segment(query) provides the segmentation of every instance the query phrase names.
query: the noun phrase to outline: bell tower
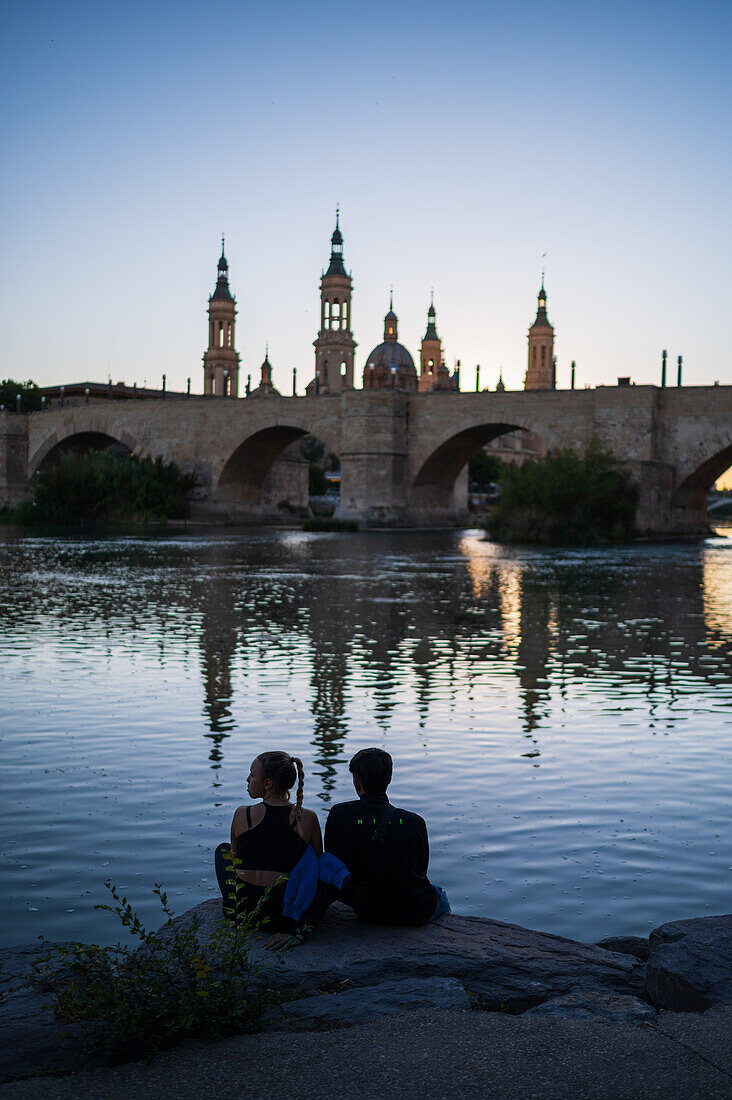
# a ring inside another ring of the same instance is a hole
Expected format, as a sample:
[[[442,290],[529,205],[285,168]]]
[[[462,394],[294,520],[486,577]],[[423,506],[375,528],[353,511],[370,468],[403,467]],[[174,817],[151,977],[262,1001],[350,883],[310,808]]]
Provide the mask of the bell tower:
[[[542,272],[542,283],[538,298],[538,306],[536,318],[528,333],[528,363],[524,385],[525,390],[556,388],[553,347],[554,343],[554,328],[549,322],[546,310],[547,297],[544,286],[544,277]]]
[[[218,277],[215,289],[209,300],[208,308],[209,324],[209,341],[208,348],[203,357],[204,379],[204,395],[238,397],[239,365],[239,356],[235,349],[235,332],[236,302],[229,289],[228,276],[228,265],[224,250],[224,239],[222,235],[222,252],[218,264]]]
[[[420,355],[420,374],[418,382],[418,392],[424,392],[436,389],[449,388],[449,373],[445,366],[443,349],[436,327],[436,314],[432,293],[427,318],[427,327],[421,344]]]
[[[321,276],[321,315],[320,330],[314,343],[316,362],[316,376],[306,389],[309,394],[331,394],[354,388],[354,356],[357,345],[353,338],[351,327],[352,280],[343,263],[343,239],[339,226],[339,212],[337,208],[336,217],[336,226],[331,239],[332,248],[329,269]]]

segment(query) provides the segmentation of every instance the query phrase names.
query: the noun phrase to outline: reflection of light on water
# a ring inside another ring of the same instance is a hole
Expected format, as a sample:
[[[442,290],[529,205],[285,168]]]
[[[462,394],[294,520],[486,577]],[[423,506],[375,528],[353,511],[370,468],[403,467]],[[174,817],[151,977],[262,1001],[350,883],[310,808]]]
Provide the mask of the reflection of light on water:
[[[506,647],[513,650],[518,649],[521,639],[521,572],[518,570],[504,573],[499,589],[499,594],[501,606],[503,635]]]
[[[722,638],[732,638],[732,553],[726,550],[709,549],[704,555],[703,574],[703,597],[705,622],[709,645],[718,646],[722,644]]]
[[[458,546],[465,557],[473,595],[476,600],[481,599],[489,591],[494,575],[499,579],[498,592],[501,610],[503,636],[507,649],[516,650],[521,642],[521,582],[522,568],[517,565],[511,569],[497,544],[471,534],[463,537]]]
[[[499,550],[496,544],[488,541],[474,534],[464,536],[460,541],[459,548],[466,559],[468,574],[470,578],[473,595],[475,599],[480,599],[489,588]]]

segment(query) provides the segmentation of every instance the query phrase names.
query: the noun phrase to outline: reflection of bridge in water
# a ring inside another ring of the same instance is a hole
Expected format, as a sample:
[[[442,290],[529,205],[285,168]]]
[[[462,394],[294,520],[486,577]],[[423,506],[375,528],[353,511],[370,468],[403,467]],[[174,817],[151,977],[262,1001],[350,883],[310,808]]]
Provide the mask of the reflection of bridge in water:
[[[119,443],[136,453],[175,461],[196,476],[198,511],[253,522],[287,517],[291,502],[267,500],[264,487],[275,463],[293,442],[311,433],[339,457],[341,469],[341,515],[368,525],[423,525],[456,522],[465,508],[465,466],[472,454],[492,440],[520,428],[542,437],[550,447],[569,446],[582,452],[595,437],[626,463],[639,488],[638,527],[653,533],[700,531],[706,525],[706,491],[732,463],[732,387],[656,388],[648,385],[576,391],[543,390],[469,393],[441,392],[414,394],[385,390],[353,390],[334,395],[256,400],[216,398],[99,401],[23,415],[0,413],[0,505],[14,503],[28,491],[28,478],[67,449],[81,450]]]
[[[459,707],[480,721],[478,689],[505,693],[507,723],[527,736],[525,755],[542,752],[542,732],[560,722],[564,695],[591,692],[598,681],[611,685],[620,703],[643,700],[651,725],[696,681],[728,693],[732,660],[732,551],[713,545],[578,552],[508,553],[473,534],[444,540],[442,536],[385,533],[342,537],[268,536],[264,538],[87,543],[81,557],[77,546],[43,544],[13,556],[14,582],[23,589],[23,602],[0,608],[0,631],[19,637],[26,622],[28,646],[36,636],[101,639],[111,651],[142,652],[162,670],[177,661],[200,677],[206,750],[216,785],[230,745],[248,738],[248,713],[268,716],[267,690],[272,685],[271,737],[287,748],[288,718],[281,705],[289,690],[300,730],[308,729],[325,801],[348,753],[354,729],[374,728],[387,737],[396,723],[412,722],[418,743],[434,729],[441,710]],[[61,582],[42,585],[23,577],[44,570],[61,570]],[[94,575],[93,599],[84,581],[84,568]]]
[[[540,565],[500,557],[495,546],[469,535],[461,542],[466,568],[456,570],[447,589],[439,590],[433,570],[420,568],[419,558],[402,569],[379,572],[378,562],[360,581],[322,572],[314,577],[291,578],[288,596],[236,610],[235,583],[224,576],[213,582],[219,593],[208,598],[203,639],[239,638],[230,661],[246,652],[248,635],[275,629],[279,638],[292,631],[308,642],[313,736],[325,800],[333,787],[336,765],[343,760],[349,728],[348,704],[357,687],[367,692],[375,722],[388,733],[396,705],[403,705],[405,684],[412,687],[416,724],[424,727],[434,701],[464,695],[484,673],[501,670],[507,688],[517,684],[529,758],[540,757],[539,731],[552,721],[552,712],[570,686],[609,676],[634,697],[644,696],[651,716],[660,699],[674,700],[678,678],[691,677],[713,684],[729,671],[732,654],[732,562],[711,562],[701,549],[693,565],[664,573],[662,583],[650,587],[648,570],[634,571],[617,560],[579,553],[554,562],[548,554]],[[365,565],[359,538],[332,542],[344,556],[339,568],[346,573],[351,550],[360,569]],[[215,685],[205,674],[206,713],[216,711]],[[223,676],[221,703],[235,706],[230,694],[231,676]],[[217,661],[222,653],[220,642],[213,642]],[[380,555],[388,551],[388,544],[380,542]],[[403,552],[397,537],[393,549]]]

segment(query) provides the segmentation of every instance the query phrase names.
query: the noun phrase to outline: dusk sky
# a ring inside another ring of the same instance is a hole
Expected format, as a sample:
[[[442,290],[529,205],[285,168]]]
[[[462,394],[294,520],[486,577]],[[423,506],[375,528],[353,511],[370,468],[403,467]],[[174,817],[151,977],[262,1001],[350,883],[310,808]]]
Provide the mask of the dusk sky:
[[[288,394],[295,365],[301,392],[313,375],[321,271],[328,262],[336,203],[340,203],[345,263],[354,276],[353,324],[358,385],[368,351],[381,340],[391,284],[401,340],[417,359],[432,287],[447,364],[462,360],[462,387],[474,388],[476,363],[481,363],[481,385],[495,386],[500,366],[508,389],[523,386],[527,334],[545,264],[549,316],[556,329],[559,387],[569,386],[570,360],[577,360],[577,385],[613,384],[623,374],[642,384],[659,382],[661,349],[683,358],[686,384],[732,383],[729,329],[732,151],[730,140],[732,4],[707,2],[565,3],[250,3],[2,3],[2,286],[0,296],[0,377],[33,378],[41,384],[112,379],[158,386],[165,371],[170,388],[201,390],[207,300],[214,287],[222,230],[238,307],[237,348],[255,385],[268,341],[275,385]]]

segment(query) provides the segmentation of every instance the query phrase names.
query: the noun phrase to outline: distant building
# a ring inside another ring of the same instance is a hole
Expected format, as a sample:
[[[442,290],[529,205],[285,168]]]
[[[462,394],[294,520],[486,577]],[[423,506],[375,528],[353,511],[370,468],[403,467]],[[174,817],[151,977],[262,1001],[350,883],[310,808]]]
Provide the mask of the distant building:
[[[556,373],[553,348],[554,344],[554,328],[549,322],[546,310],[547,297],[544,286],[544,275],[538,297],[538,306],[536,318],[528,332],[528,364],[524,384],[524,390],[545,389],[556,389]]]
[[[228,264],[224,251],[224,241],[222,236],[222,252],[218,264],[218,277],[215,289],[209,300],[208,310],[209,320],[209,346],[203,357],[204,381],[204,395],[238,397],[240,359],[235,349],[235,334],[236,302],[230,291],[228,280]]]
[[[427,328],[421,344],[420,355],[420,372],[418,384],[419,393],[437,390],[459,390],[459,373],[457,369],[451,376],[445,364],[441,341],[436,330],[436,313],[432,297],[428,313]]]
[[[390,308],[384,319],[384,341],[373,350],[368,357],[363,371],[363,389],[396,389],[414,393],[417,389],[417,374],[413,359],[408,349],[398,342],[398,317],[393,311],[393,297],[390,301]]]
[[[316,359],[316,376],[306,389],[308,395],[337,393],[354,388],[354,360],[356,344],[351,329],[352,278],[346,271],[343,260],[343,239],[339,226],[339,214],[337,210],[335,229],[331,239],[331,254],[329,267],[321,277],[321,316],[319,333],[314,343]]]
[[[253,398],[281,396],[279,392],[273,385],[271,376],[272,368],[268,356],[268,347],[261,368],[261,376],[259,386],[249,393],[248,396]]]

